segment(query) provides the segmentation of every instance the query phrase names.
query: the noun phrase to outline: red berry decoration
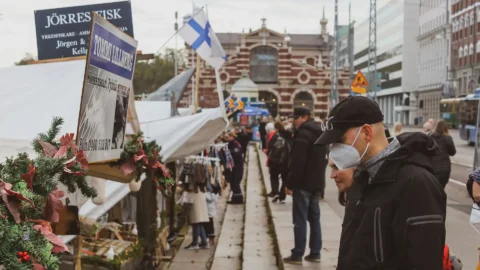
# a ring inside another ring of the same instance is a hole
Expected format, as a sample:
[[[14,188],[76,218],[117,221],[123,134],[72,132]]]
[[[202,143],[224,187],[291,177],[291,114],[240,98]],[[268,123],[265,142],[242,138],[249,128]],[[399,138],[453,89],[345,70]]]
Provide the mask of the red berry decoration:
[[[17,253],[18,259],[20,262],[24,262],[29,260],[29,254],[26,252],[19,252]]]

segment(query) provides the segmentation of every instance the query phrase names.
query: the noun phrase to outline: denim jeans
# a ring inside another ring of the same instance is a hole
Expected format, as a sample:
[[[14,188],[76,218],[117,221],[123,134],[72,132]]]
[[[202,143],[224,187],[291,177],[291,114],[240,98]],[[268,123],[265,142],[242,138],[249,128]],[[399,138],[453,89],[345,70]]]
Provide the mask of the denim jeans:
[[[207,241],[207,239],[205,231],[203,225],[200,223],[195,223],[197,224],[192,224],[192,239],[193,237],[192,244],[194,245],[198,245],[198,237],[202,238],[201,239],[201,243],[206,243]]]
[[[316,256],[320,256],[322,245],[322,240],[320,220],[320,209],[319,204],[320,196],[320,192],[314,193],[305,190],[297,189],[293,191],[292,199],[293,197],[293,205],[292,210],[294,229],[295,247],[291,250],[293,259],[301,259],[305,254],[307,230],[307,220],[310,225],[310,238],[309,243],[310,251],[310,255]]]

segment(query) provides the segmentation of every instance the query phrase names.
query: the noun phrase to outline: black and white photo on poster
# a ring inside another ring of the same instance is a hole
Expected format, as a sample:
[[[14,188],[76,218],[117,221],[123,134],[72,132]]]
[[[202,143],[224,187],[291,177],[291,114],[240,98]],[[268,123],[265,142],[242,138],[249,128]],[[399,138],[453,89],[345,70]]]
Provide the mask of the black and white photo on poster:
[[[129,89],[119,85],[117,92],[115,112],[115,117],[113,129],[112,145],[112,149],[123,149],[125,136],[125,132],[128,113]]]
[[[133,91],[132,80],[135,66],[137,41],[125,34],[98,15],[94,15],[94,21],[92,25],[91,41],[86,65],[86,72],[78,122],[77,143],[80,148],[84,150],[89,162],[94,163],[112,161],[118,159],[123,151],[128,113],[129,97]]]

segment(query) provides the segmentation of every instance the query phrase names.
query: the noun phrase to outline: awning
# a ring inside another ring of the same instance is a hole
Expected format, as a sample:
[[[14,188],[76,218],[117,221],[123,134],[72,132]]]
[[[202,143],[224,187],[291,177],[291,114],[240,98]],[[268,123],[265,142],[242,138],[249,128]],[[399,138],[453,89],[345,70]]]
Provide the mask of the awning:
[[[178,105],[188,84],[195,71],[195,68],[191,68],[184,71],[175,77],[170,80],[155,91],[149,94],[145,101],[170,101],[170,94],[175,93],[176,104]]]

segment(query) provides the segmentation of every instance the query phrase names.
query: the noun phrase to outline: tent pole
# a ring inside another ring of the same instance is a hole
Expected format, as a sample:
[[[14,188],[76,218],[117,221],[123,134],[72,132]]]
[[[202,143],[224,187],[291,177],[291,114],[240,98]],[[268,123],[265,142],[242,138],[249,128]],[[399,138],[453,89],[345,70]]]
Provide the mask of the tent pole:
[[[197,52],[196,65],[195,84],[194,103],[194,114],[196,114],[198,109],[198,97],[199,93],[200,75],[200,57],[198,53]]]

